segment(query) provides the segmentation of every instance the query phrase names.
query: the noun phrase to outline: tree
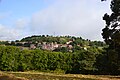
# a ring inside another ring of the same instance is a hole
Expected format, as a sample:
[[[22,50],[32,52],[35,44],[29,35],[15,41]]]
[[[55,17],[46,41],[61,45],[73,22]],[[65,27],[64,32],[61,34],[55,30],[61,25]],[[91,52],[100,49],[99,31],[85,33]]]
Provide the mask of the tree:
[[[106,13],[103,18],[104,21],[105,19],[106,24],[105,28],[101,31],[103,31],[102,34],[103,38],[107,45],[109,45],[108,49],[107,50],[107,54],[109,69],[109,73],[112,74],[118,74],[118,73],[120,69],[120,0],[111,0],[111,6],[110,4],[111,8],[110,6],[112,12],[111,15],[109,15]],[[105,0],[101,0],[103,1]]]
[[[0,70],[9,71],[16,71],[17,69],[17,63],[19,63],[15,60],[17,59],[16,56],[20,51],[20,49],[12,46],[0,46]]]
[[[47,64],[48,60],[46,52],[45,52],[41,50],[34,50],[32,51],[33,57],[32,62],[31,60],[34,70],[39,70],[43,71],[47,69]]]

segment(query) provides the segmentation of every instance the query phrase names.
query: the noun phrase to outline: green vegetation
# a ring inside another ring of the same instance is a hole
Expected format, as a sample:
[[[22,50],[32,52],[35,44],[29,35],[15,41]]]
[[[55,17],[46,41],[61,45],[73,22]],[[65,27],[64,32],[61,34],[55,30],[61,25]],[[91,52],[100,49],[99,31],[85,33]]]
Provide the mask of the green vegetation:
[[[78,74],[99,74],[103,73],[102,68],[106,70],[104,67],[103,63],[106,58],[100,57],[107,51],[103,48],[107,48],[106,44],[102,42],[98,41],[92,41],[83,39],[80,37],[62,36],[58,37],[48,36],[43,35],[41,36],[34,36],[23,38],[22,40],[18,41],[19,40],[10,42],[7,41],[0,45],[0,70],[3,71],[29,71],[33,70],[37,71],[50,72],[64,73],[69,74],[67,73]],[[23,47],[25,49],[20,49]],[[31,47],[32,44],[32,49]],[[57,48],[56,46],[57,44]],[[55,49],[54,47],[55,45]],[[48,48],[45,48],[46,47]],[[54,49],[51,49],[52,48]]]
[[[78,49],[78,51],[80,50],[87,49],[85,50],[92,48],[99,49],[104,47],[107,45],[103,42],[99,41],[91,41],[87,39],[87,40],[80,38],[82,37],[67,36],[57,36],[55,37],[47,35],[33,35],[35,36],[27,37],[23,38],[23,39],[10,42],[7,44],[4,45],[11,45],[20,47],[24,49],[26,48],[29,49],[40,49],[53,51],[60,52],[64,52],[62,53],[67,52],[76,52]]]
[[[120,0],[111,0],[111,6],[110,4],[111,8],[110,6],[112,12],[111,15],[109,15],[106,13],[103,18],[104,21],[105,19],[106,24],[105,28],[101,31],[103,31],[102,34],[103,37],[107,45],[109,45],[109,47],[105,49],[105,52],[101,55],[99,55],[99,61],[98,60],[100,67],[99,65],[99,70],[100,70],[105,73],[114,74],[118,74],[116,75],[120,74]],[[102,60],[104,60],[104,62],[100,62]]]
[[[56,52],[41,50],[37,49],[33,50],[21,50],[17,47],[11,46],[0,46],[0,70],[5,71],[27,71],[31,70],[42,71],[49,71],[47,72],[54,71],[58,72],[57,71],[65,73],[79,73],[88,74],[93,73],[98,70],[97,69],[94,64],[95,64],[96,60],[96,56],[101,53],[99,51],[95,52],[94,50],[90,49],[86,51],[87,50],[82,50],[72,53],[68,53]]]

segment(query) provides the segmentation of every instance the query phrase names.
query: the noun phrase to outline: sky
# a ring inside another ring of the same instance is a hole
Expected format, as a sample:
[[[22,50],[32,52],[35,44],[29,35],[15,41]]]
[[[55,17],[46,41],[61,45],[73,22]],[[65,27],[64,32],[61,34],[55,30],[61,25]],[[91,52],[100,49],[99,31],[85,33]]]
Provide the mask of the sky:
[[[19,40],[25,37],[35,35],[46,35],[65,36],[67,35],[81,37],[85,39],[96,40],[103,40],[101,34],[103,27],[104,29],[105,23],[102,19],[103,15],[106,13],[110,13],[110,7],[109,9],[110,0],[108,0],[105,2],[101,2],[101,0],[1,0],[0,3],[0,40]]]

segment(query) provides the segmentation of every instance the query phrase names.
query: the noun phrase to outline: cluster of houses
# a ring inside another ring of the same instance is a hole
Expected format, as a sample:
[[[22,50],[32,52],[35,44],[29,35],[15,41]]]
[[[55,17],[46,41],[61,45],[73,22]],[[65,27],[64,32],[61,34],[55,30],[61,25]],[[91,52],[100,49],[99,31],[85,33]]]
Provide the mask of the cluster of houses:
[[[53,43],[53,42],[50,43],[44,42],[40,43],[34,44],[30,44],[30,49],[36,49],[37,48],[45,50],[51,50],[52,51],[56,49],[57,48],[68,47],[66,48],[72,49],[74,47],[72,45],[68,44],[68,42],[65,44],[57,44],[57,42]]]
[[[66,42],[66,44],[59,44],[56,42],[47,43],[49,42],[43,42],[39,43],[39,42],[34,43],[26,42],[15,42],[15,44],[21,44],[20,48],[23,49],[37,49],[50,50],[52,51],[58,48],[60,48],[64,47],[70,49],[74,48],[73,47],[70,43],[73,41],[70,41]],[[28,47],[22,47],[26,44],[30,44],[29,45]]]
[[[74,46],[73,46],[70,44],[74,41],[71,40],[69,41],[64,44],[59,44],[56,42],[34,42],[36,43],[30,42],[18,42],[20,41],[16,42],[10,42],[12,41],[7,42],[11,45],[14,45],[20,47],[21,50],[28,49],[32,50],[33,49],[37,49],[50,50],[52,51],[59,48],[59,49],[62,48],[67,48],[68,50],[72,50]],[[76,45],[84,49],[85,50],[87,50],[87,47],[83,46],[83,47],[79,45]]]

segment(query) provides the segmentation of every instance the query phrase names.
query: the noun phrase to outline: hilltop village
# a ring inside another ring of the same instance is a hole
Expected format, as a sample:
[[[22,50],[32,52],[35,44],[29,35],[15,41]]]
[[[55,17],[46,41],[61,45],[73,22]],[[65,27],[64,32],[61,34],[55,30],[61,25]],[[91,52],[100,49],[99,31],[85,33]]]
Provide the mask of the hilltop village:
[[[87,39],[87,40],[80,38],[82,37],[67,36],[57,36],[55,37],[47,35],[41,35],[37,36],[39,35],[33,35],[35,36],[26,37],[20,40],[13,41],[5,43],[5,45],[10,45],[19,47],[21,50],[28,49],[32,50],[33,49],[40,49],[45,50],[56,51],[69,52],[73,52],[74,50],[78,50],[82,49],[86,50],[92,47],[100,48],[106,45],[102,42],[100,41],[91,41]]]
[[[106,56],[104,60],[101,60],[101,57],[105,51],[104,49],[105,49],[107,45],[103,42],[99,41],[91,41],[87,39],[83,39],[82,37],[68,36],[58,36],[40,35],[36,35],[32,36],[26,37],[20,40],[12,41],[1,41],[0,44],[1,45],[0,48],[0,70],[5,71],[29,71],[33,70],[38,71],[49,71],[47,72],[54,71],[60,72],[62,71],[64,73],[71,73],[78,74],[76,73],[86,74],[99,73],[102,67],[103,69],[104,67],[99,65],[99,64],[104,65],[104,63],[106,58]]]
[[[70,49],[74,48],[73,47],[70,43],[73,41],[68,41],[70,42],[66,42],[66,44],[59,44],[56,42],[50,42],[52,43],[44,42],[38,42],[34,43],[30,42],[15,42],[15,45],[21,45],[22,46],[21,49],[23,46],[23,49],[26,47],[30,49],[37,49],[50,50],[52,51],[58,48],[64,48],[62,47]],[[27,45],[29,46],[24,46]]]

